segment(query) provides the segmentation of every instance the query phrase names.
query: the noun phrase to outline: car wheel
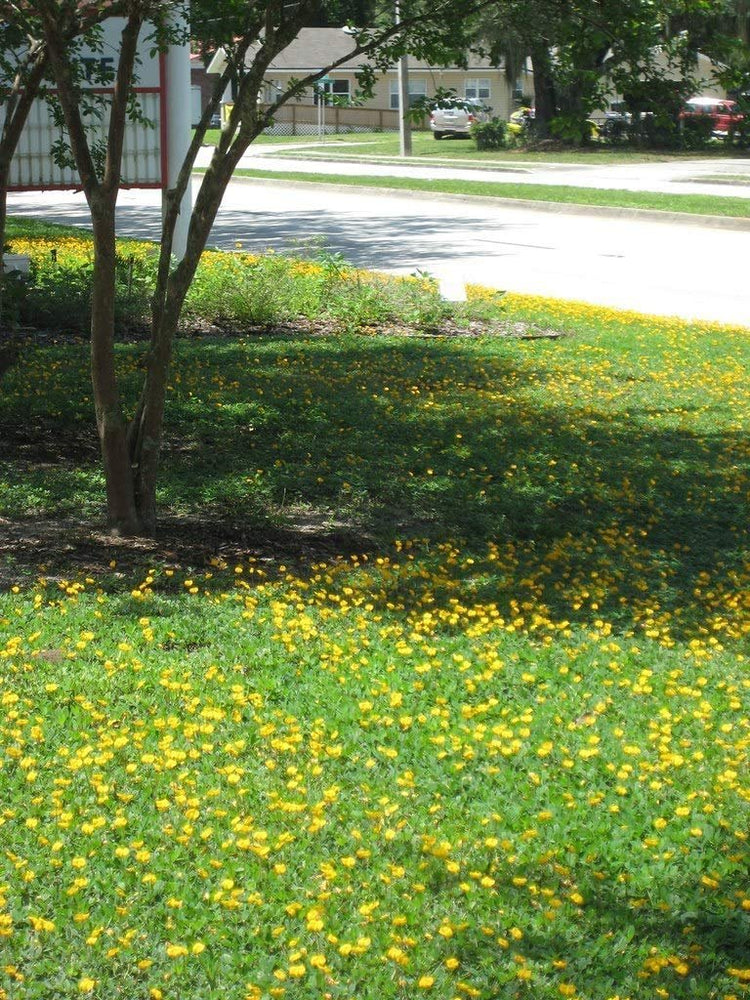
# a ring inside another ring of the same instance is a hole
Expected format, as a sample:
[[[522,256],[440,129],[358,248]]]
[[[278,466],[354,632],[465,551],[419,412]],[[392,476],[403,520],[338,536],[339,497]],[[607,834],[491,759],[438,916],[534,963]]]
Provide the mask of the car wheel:
[[[441,132],[437,132],[437,131],[433,133],[435,140],[439,140],[443,138],[443,133]]]

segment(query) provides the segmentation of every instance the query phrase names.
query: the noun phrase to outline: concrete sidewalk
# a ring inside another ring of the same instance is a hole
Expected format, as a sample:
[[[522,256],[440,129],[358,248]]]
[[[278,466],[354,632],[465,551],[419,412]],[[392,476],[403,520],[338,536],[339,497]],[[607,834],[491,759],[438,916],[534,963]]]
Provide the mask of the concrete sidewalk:
[[[488,182],[501,184],[569,186],[601,189],[676,194],[696,194],[750,199],[750,158],[673,160],[661,163],[590,164],[572,164],[550,161],[542,164],[519,161],[503,161],[497,164],[477,163],[470,165],[441,157],[439,164],[418,159],[366,156],[367,142],[312,142],[296,145],[252,145],[240,161],[239,168],[275,171],[279,173],[297,172],[364,177],[394,177],[427,180],[445,179]],[[197,166],[207,166],[212,152],[211,147],[204,147],[200,152]],[[460,140],[442,140],[447,147]]]

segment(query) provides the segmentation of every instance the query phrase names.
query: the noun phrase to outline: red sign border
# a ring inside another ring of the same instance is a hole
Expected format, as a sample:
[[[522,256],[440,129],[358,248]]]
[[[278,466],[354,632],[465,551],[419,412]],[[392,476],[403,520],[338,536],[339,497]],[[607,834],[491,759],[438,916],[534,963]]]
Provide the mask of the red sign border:
[[[166,64],[166,56],[163,52],[159,54],[159,86],[133,88],[136,94],[159,94],[160,120],[159,128],[160,138],[160,167],[161,177],[159,181],[139,183],[122,183],[121,188],[127,190],[135,190],[139,189],[148,190],[161,190],[165,188],[168,175],[167,118],[168,102]],[[81,190],[80,180],[79,183],[35,185],[8,185],[7,192],[56,191],[76,191]],[[93,92],[100,93],[112,93],[112,88],[92,88]]]

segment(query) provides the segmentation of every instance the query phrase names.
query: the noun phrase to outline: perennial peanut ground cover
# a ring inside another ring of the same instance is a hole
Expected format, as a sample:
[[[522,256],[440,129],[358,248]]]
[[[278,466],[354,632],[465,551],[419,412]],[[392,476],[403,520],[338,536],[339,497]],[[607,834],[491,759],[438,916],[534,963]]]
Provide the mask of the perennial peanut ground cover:
[[[312,516],[361,531],[360,551],[279,561],[250,556],[187,569],[177,561],[146,564],[136,576],[114,565],[92,577],[40,572],[0,597],[0,996],[20,1000],[78,997],[179,1000],[284,998],[618,1000],[747,997],[750,993],[749,722],[748,332],[596,310],[590,306],[507,296],[506,313],[561,330],[560,341],[291,335],[179,341],[172,385],[162,504],[171,513],[293,526]],[[40,343],[4,375],[1,422],[27,425],[43,440],[62,428],[66,448],[11,455],[0,466],[0,517],[96,511],[100,483],[90,438],[84,343]],[[140,345],[123,344],[119,357],[126,380],[138,373]]]

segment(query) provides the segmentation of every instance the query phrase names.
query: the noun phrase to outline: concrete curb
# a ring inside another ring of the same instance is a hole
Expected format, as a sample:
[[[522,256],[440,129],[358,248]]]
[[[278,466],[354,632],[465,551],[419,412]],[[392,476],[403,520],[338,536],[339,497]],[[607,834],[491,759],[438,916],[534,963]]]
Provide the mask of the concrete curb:
[[[351,185],[317,180],[305,181],[297,179],[286,180],[281,172],[276,178],[263,178],[234,175],[233,181],[272,186],[303,188],[312,186],[338,192],[362,192],[371,196],[394,197],[404,197],[410,200],[441,201],[511,208],[516,207],[528,210],[568,215],[582,215],[615,218],[635,218],[649,221],[698,227],[742,231],[750,231],[750,219],[727,216],[714,216],[612,206],[597,206],[523,199],[455,194],[403,188],[391,188],[374,185]]]

